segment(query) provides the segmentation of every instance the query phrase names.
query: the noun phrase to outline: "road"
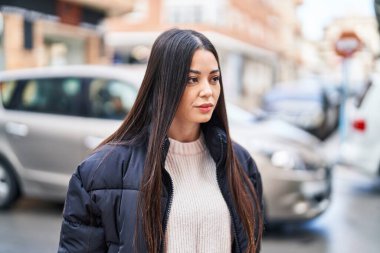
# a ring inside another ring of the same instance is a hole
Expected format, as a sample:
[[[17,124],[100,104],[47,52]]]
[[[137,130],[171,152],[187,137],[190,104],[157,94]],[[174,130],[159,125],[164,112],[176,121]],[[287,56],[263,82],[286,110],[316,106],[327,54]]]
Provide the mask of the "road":
[[[379,238],[380,230],[380,180],[373,180],[365,177],[345,168],[335,168],[333,175],[333,192],[331,205],[324,214],[308,224],[301,227],[287,227],[283,231],[279,231],[268,233],[264,239],[263,248],[263,252],[273,252],[292,253],[305,252],[312,253],[316,252],[333,253],[352,253],[357,252],[376,253],[380,252],[380,242]]]
[[[317,252],[336,253],[352,253],[357,252],[376,253],[380,252],[380,242],[379,238],[380,230],[380,181],[372,180],[345,168],[335,168],[334,173],[332,202],[327,212],[312,222],[303,226],[290,226],[278,231],[269,232],[265,234],[262,247],[262,252],[269,253],[273,252],[290,253],[306,252],[311,253]],[[62,205],[33,199],[22,199],[15,207],[8,211],[0,211],[0,253],[18,253],[22,252],[35,253],[47,253],[56,252],[58,243],[61,220]]]

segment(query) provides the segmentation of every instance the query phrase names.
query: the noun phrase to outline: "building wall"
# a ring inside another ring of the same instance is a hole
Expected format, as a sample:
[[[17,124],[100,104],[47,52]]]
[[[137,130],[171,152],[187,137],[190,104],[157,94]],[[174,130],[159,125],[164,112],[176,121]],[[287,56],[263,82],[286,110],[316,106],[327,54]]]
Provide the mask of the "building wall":
[[[101,54],[101,35],[94,30],[63,24],[56,22],[44,20],[34,20],[33,23],[32,43],[33,47],[29,49],[24,48],[24,18],[21,14],[4,13],[4,30],[3,35],[4,69],[11,69],[37,67],[50,65],[81,64],[97,64],[105,61]]]
[[[102,36],[101,27],[97,24],[107,15],[119,15],[129,12],[132,6],[133,0],[112,0],[108,1],[96,0],[40,0],[34,4],[30,1],[7,1],[0,6],[1,18],[3,29],[0,30],[1,45],[0,54],[2,57],[0,64],[0,69],[8,69],[34,67],[50,65],[81,64],[90,64],[109,63],[102,41]]]
[[[321,43],[316,41],[312,41],[305,39],[301,39],[303,40],[298,41],[297,45],[299,49],[299,54],[301,65],[298,69],[298,73],[297,75],[301,78],[306,78],[315,75],[323,75],[327,68],[326,67],[321,54]]]
[[[296,12],[298,6],[302,4],[303,0],[284,0],[280,1],[274,0],[267,0],[267,3],[273,7],[277,14],[274,18],[274,22],[277,24],[276,35],[277,33],[276,43],[278,43],[279,49],[279,68],[277,80],[280,81],[286,81],[293,80],[298,78],[298,69],[302,67],[302,63],[300,59],[299,41],[302,40],[301,27],[300,21],[297,19]]]
[[[29,66],[34,68],[36,65],[35,56],[33,51],[29,51],[24,49],[23,44],[23,30],[18,28],[23,27],[23,20],[22,16],[16,15],[4,15],[4,23],[3,38],[4,56],[5,56],[4,63],[5,69],[21,68]],[[34,36],[33,41],[37,40]]]

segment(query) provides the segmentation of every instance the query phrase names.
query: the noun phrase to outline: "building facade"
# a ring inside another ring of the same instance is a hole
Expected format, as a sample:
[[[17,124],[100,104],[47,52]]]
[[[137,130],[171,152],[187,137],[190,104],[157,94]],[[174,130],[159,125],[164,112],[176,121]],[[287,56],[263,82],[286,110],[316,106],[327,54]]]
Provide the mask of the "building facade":
[[[99,25],[106,16],[128,12],[132,8],[131,1],[113,0],[113,1],[85,0],[52,0],[26,1],[19,1],[5,0],[0,7],[0,57],[1,55],[0,65],[1,69],[9,69],[26,68],[53,65],[80,64],[94,64],[107,62],[107,57],[104,50],[103,41],[103,32]]]

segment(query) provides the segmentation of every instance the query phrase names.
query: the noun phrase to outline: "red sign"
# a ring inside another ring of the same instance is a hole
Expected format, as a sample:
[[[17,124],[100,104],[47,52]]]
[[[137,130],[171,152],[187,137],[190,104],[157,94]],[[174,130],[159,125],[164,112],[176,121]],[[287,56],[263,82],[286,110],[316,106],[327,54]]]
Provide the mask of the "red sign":
[[[351,57],[353,54],[361,48],[362,43],[359,37],[353,32],[343,32],[338,39],[335,44],[335,52],[340,56],[347,58]]]

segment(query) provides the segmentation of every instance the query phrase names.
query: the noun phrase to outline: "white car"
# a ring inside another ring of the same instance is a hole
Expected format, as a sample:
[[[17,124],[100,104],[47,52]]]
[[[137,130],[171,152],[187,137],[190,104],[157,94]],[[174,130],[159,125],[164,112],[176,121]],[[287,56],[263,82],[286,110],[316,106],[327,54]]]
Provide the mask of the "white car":
[[[338,159],[339,163],[349,166],[375,178],[380,176],[380,95],[380,74],[377,74],[372,77],[372,81],[369,83],[360,99],[355,107],[349,108],[347,117],[348,119],[347,133],[342,143]]]

